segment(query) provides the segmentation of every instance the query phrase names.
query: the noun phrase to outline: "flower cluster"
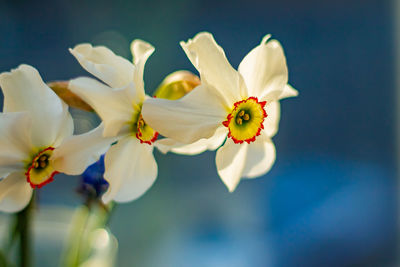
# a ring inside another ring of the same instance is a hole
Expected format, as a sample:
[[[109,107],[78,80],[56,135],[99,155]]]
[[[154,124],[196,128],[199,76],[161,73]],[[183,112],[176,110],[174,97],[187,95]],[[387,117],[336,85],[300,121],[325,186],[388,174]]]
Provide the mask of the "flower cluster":
[[[141,40],[134,40],[131,45],[133,63],[117,55],[106,47],[81,44],[69,50],[85,70],[97,78],[81,77],[69,81],[68,89],[93,108],[102,120],[101,124],[90,132],[80,135],[73,135],[73,122],[67,106],[42,80],[37,70],[30,66],[22,65],[16,69],[0,75],[0,84],[4,97],[3,111],[0,115],[0,201],[0,211],[15,212],[25,207],[31,198],[32,191],[51,182],[59,172],[71,175],[79,175],[104,154],[104,177],[109,186],[102,197],[103,202],[127,202],[136,199],[145,193],[156,180],[158,169],[153,153],[155,147],[164,153],[171,152],[192,155],[208,150],[217,150],[216,163],[218,174],[229,190],[233,192],[241,179],[258,177],[269,171],[275,160],[275,147],[271,139],[277,133],[280,116],[279,100],[297,95],[297,91],[288,84],[288,72],[283,49],[278,41],[269,39],[269,35],[245,57],[236,71],[229,63],[223,50],[209,33],[200,33],[192,39],[180,45],[201,76],[196,87],[182,97],[151,97],[145,94],[143,78],[145,63],[154,50],[153,46]],[[102,190],[95,188],[96,196]]]

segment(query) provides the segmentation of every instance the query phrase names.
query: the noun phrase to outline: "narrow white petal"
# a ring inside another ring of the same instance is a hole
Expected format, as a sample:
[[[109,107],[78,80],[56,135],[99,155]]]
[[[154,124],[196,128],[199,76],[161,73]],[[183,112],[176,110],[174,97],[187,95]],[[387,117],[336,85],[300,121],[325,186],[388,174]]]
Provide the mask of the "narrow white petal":
[[[14,172],[1,181],[0,179],[0,211],[7,212],[17,212],[21,210],[26,207],[30,200],[32,195],[32,188],[26,180],[26,178],[23,172]]]
[[[64,173],[71,175],[78,175],[84,172],[87,167],[97,161],[101,155],[105,153],[116,139],[115,137],[104,138],[102,134],[104,128],[102,124],[91,131],[80,135],[75,135],[67,139],[58,147],[54,151],[51,160],[55,170]]]
[[[280,115],[280,105],[279,101],[274,101],[269,103],[267,102],[265,109],[267,116],[264,121],[263,126],[264,124],[264,132],[265,132],[267,136],[272,137],[277,133],[279,127]]]
[[[216,156],[216,164],[218,173],[222,180],[229,190],[231,192],[233,192],[239,183],[245,166],[247,153],[248,145],[247,143],[239,144],[235,144],[229,137],[223,146],[217,151]]]
[[[134,104],[130,101],[127,90],[122,89],[118,90],[113,90],[109,87],[91,78],[82,77],[70,81],[69,85],[69,89],[80,97],[90,105],[102,119],[104,123],[104,136],[113,136],[117,135],[123,126],[133,120],[134,108]]]
[[[142,113],[144,120],[155,130],[164,136],[171,138],[183,143],[189,144],[203,138],[210,138],[221,125],[226,118],[228,113],[224,107],[220,97],[213,90],[206,86],[199,86],[182,98],[178,100],[153,99],[148,99],[143,103]]]
[[[133,79],[138,92],[142,92],[142,98],[143,96],[142,102],[144,99],[145,92],[144,89],[144,84],[143,77],[145,64],[148,58],[151,56],[155,49],[152,45],[142,40],[136,39],[131,44],[131,52],[133,56],[133,59],[135,66]]]
[[[161,139],[155,142],[155,145],[162,153],[173,152],[178,154],[193,155],[199,154],[207,150],[215,150],[222,145],[226,137],[228,132],[226,127],[222,126],[223,127],[218,128],[213,136],[207,139],[201,139],[191,144],[185,144],[169,138]]]
[[[66,106],[52,90],[44,83],[36,69],[27,65],[21,65],[16,69],[0,75],[0,85],[3,91],[4,97],[4,111],[9,112],[28,111],[33,119],[32,130],[32,141],[35,146],[40,147],[44,147],[52,145],[61,136],[65,135],[66,130],[64,125],[67,120],[71,121]]]
[[[112,200],[119,202],[128,202],[136,199],[143,195],[153,184],[155,182],[157,175],[157,164],[152,153],[153,149],[153,146],[142,144],[134,137],[129,136],[122,139],[107,152],[105,158],[105,172],[104,177],[110,184],[109,188],[102,198],[105,203],[107,203]]]
[[[292,87],[291,85],[287,84],[284,89],[282,93],[280,94],[279,99],[289,98],[290,97],[295,97],[299,95],[297,94],[299,94],[297,90]]]
[[[137,65],[143,62],[143,65],[155,50],[153,46],[147,42],[144,41],[139,39],[135,39],[131,44],[131,52],[133,56],[133,60],[135,65]]]
[[[229,63],[222,48],[218,45],[211,34],[206,32],[197,34],[193,39],[188,40],[188,42],[182,42],[180,43],[186,54],[192,63],[200,73],[201,79],[203,84],[207,84],[212,86],[222,94],[225,98],[227,105],[232,105],[237,101],[247,97],[247,96],[243,90],[243,81],[238,73]]]
[[[93,46],[89,44],[81,44],[70,50],[71,54],[75,57],[84,69],[113,88],[120,88],[126,86],[130,82],[132,82],[134,67],[132,63],[122,57],[116,55],[109,49],[103,46]]]
[[[279,96],[282,92],[288,80],[288,73],[285,56],[281,44],[276,40],[267,41],[270,36],[266,36],[262,41],[261,44],[248,53],[239,66],[239,71],[245,81],[250,96],[256,96],[263,100],[267,94],[273,94],[272,100],[278,100],[275,95]],[[271,100],[270,98],[266,100]]]
[[[60,125],[58,133],[54,142],[53,143],[53,147],[57,147],[62,143],[64,139],[69,137],[73,135],[74,129],[74,125],[72,117],[69,111],[68,104],[67,106],[64,102],[63,105],[63,112],[59,119],[59,123]]]
[[[275,147],[271,139],[266,136],[267,135],[261,134],[263,135],[258,136],[255,142],[250,143],[248,146],[245,168],[244,168],[242,176],[248,178],[255,178],[260,176],[266,173],[270,170],[274,163],[276,158],[276,154]]]

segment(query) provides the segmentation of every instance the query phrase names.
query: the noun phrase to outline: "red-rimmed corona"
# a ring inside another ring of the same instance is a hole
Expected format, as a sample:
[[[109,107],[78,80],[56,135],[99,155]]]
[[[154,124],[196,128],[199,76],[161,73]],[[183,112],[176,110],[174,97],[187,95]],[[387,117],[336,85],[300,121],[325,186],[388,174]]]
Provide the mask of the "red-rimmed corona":
[[[139,138],[140,143],[145,144],[151,145],[156,141],[158,136],[158,132],[154,131],[143,119],[142,115],[140,115],[137,121],[134,125],[137,126],[132,130],[137,131],[135,135],[138,140]]]
[[[53,177],[58,173],[54,168],[50,162],[50,158],[53,153],[54,149],[53,147],[48,147],[37,154],[33,159],[25,173],[28,181],[32,188],[40,188],[45,185],[53,181]]]
[[[227,117],[227,120],[222,123],[229,130],[228,135],[236,144],[240,144],[244,142],[250,143],[255,141],[256,137],[260,135],[262,129],[264,129],[263,123],[265,118],[268,116],[264,108],[266,104],[266,101],[259,102],[257,97],[250,97],[246,99],[236,102],[232,111]]]

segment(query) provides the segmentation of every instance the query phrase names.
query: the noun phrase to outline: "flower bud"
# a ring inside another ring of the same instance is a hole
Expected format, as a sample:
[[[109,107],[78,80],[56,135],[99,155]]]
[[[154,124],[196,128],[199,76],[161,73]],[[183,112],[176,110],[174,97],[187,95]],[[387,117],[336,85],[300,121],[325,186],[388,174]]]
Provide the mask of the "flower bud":
[[[188,71],[177,71],[172,73],[167,76],[159,86],[153,95],[157,98],[161,98],[165,99],[174,100],[178,99],[182,97],[191,91],[201,83],[199,77]]]
[[[50,82],[46,84],[64,101],[64,102],[71,107],[80,109],[86,111],[93,112],[93,110],[88,104],[75,94],[71,92],[68,88],[68,81],[56,81],[54,82]]]

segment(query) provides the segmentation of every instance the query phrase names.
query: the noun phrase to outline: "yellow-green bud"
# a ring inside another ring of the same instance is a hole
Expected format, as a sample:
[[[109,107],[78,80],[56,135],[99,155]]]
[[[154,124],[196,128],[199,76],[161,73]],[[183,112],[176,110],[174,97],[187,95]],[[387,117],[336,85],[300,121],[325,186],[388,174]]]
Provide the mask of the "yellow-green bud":
[[[199,77],[188,71],[177,71],[172,73],[167,76],[159,86],[153,95],[157,98],[161,98],[165,99],[174,100],[178,99],[182,97],[188,93],[200,84],[200,80]]]

